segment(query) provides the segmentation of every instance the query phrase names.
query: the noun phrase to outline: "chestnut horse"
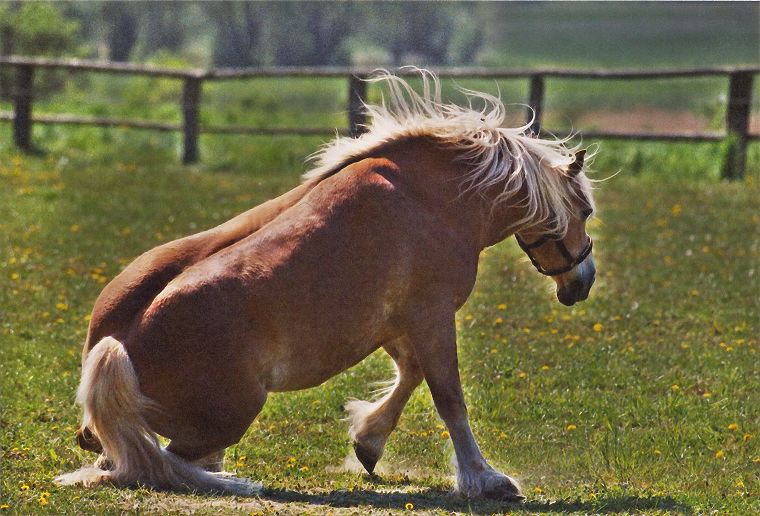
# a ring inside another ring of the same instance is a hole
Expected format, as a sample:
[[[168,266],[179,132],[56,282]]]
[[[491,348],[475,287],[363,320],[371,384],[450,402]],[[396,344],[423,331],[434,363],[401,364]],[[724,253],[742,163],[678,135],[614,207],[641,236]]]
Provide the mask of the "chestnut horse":
[[[146,485],[154,488],[242,494],[255,492],[255,484],[220,473],[224,449],[238,442],[263,406],[269,393],[314,387],[354,365],[382,346],[398,366],[396,381],[379,401],[349,401],[350,435],[358,459],[371,473],[410,395],[424,378],[453,441],[456,456],[457,488],[463,496],[522,500],[518,482],[492,468],[485,460],[470,429],[457,366],[455,314],[473,290],[480,252],[514,234],[538,270],[556,281],[558,299],[568,306],[587,297],[596,274],[584,222],[594,209],[588,180],[582,172],[585,152],[567,147],[566,140],[541,139],[527,132],[527,127],[505,128],[503,103],[491,95],[464,91],[484,108],[479,110],[441,103],[439,80],[429,72],[420,72],[424,93],[418,93],[400,78],[385,72],[375,78],[389,89],[388,103],[366,106],[372,121],[360,138],[338,138],[317,153],[317,167],[306,175],[302,185],[215,228],[158,247],[137,258],[103,290],[95,304],[83,353],[83,368],[77,399],[85,411],[78,437],[81,448],[102,453],[96,464],[57,478],[60,484]],[[171,441],[165,449],[159,445],[158,434]]]

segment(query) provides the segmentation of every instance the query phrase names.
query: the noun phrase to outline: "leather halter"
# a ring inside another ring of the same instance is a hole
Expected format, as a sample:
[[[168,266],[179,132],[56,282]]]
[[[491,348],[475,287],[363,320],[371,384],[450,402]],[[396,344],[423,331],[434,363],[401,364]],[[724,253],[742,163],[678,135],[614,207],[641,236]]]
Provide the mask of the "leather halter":
[[[537,240],[529,244],[525,242],[515,233],[515,237],[520,247],[526,254],[537,271],[542,274],[548,276],[556,276],[568,272],[584,261],[592,251],[593,242],[591,238],[587,236],[587,242],[583,249],[577,257],[573,257],[561,239],[550,235],[543,235]],[[538,248],[549,242],[554,242],[561,254],[567,260],[568,265],[559,268],[547,270],[538,262],[532,254],[530,250]]]

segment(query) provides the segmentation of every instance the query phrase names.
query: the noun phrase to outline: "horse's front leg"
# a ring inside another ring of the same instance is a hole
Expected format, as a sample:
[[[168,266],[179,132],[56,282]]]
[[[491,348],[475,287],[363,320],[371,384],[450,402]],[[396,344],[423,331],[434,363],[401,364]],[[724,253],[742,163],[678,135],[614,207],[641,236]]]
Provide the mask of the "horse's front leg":
[[[410,334],[419,364],[430,389],[437,410],[446,425],[454,445],[457,467],[457,490],[466,497],[482,496],[511,501],[525,500],[518,483],[513,479],[493,469],[485,460],[477,444],[470,427],[459,376],[456,343],[454,311],[448,308],[427,312]]]
[[[417,363],[414,351],[410,346],[407,338],[403,337],[383,345],[396,364],[397,374],[396,380],[381,398],[373,402],[361,400],[352,400],[346,403],[345,407],[349,414],[349,432],[357,458],[371,475],[377,462],[382,455],[386,441],[398,422],[400,415],[410,396],[422,380],[422,372]]]

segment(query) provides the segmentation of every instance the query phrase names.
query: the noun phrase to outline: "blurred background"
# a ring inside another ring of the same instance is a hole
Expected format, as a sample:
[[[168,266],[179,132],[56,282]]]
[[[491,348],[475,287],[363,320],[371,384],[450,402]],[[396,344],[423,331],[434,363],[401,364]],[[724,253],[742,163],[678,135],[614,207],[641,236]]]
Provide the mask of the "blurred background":
[[[451,65],[526,66],[549,65],[582,66],[682,66],[758,62],[758,4],[754,2],[506,2],[502,3],[434,2],[34,2],[9,1],[0,5],[1,53],[92,57],[116,61],[167,62],[203,67],[225,67],[271,65]]]
[[[443,66],[605,68],[655,69],[754,64],[760,63],[760,3],[752,2],[508,2],[500,3],[432,2],[7,2],[0,4],[0,55],[74,57],[182,68],[285,66],[326,66],[395,67],[408,64],[434,68]],[[727,83],[725,76],[640,81],[547,79],[542,127],[552,130],[614,130],[634,132],[717,132],[725,130]],[[347,88],[345,79],[316,78],[266,78],[204,83],[200,118],[203,125],[244,125],[256,127],[346,127]],[[35,113],[95,116],[179,122],[181,114],[176,106],[182,90],[181,80],[45,70],[35,75]],[[528,89],[527,80],[463,80],[458,85],[499,94],[510,107],[510,124],[524,123]],[[72,139],[123,139],[122,131],[36,125],[35,130],[50,146],[68,146]],[[0,110],[10,112],[13,87],[12,69],[0,70]],[[147,139],[175,152],[177,135],[130,132],[130,138]],[[750,131],[760,133],[760,81],[755,81]],[[216,137],[203,136],[204,152],[229,145],[237,136]],[[449,99],[459,100],[449,80],[445,85]],[[370,101],[380,95],[370,87]]]

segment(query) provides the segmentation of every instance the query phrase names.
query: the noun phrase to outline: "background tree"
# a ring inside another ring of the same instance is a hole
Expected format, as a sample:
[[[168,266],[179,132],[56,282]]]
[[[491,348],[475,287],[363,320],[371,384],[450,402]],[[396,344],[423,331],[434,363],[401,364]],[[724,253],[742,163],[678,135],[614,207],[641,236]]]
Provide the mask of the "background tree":
[[[27,3],[13,2],[6,4],[0,4],[0,52],[4,55],[57,56],[77,56],[80,46],[77,41],[79,26],[78,20],[66,18],[57,7],[51,4],[32,2]],[[34,94],[43,95],[61,87],[63,79],[60,73],[47,71],[39,74]],[[9,98],[13,96],[13,73],[9,70],[0,70],[0,97]]]

